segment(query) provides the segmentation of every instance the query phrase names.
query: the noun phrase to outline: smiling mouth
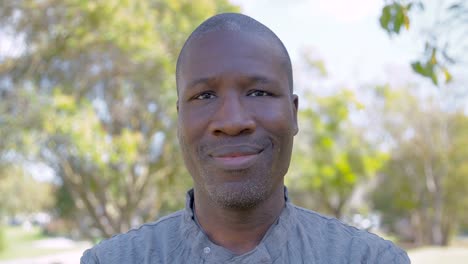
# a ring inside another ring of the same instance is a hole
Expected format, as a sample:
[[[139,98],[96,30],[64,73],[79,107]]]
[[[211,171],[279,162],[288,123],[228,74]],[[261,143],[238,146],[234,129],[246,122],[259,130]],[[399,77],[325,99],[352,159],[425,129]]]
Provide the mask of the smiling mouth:
[[[214,157],[213,158],[216,166],[226,170],[239,170],[246,169],[252,166],[256,161],[260,153],[257,154],[239,155],[232,156]]]
[[[235,170],[246,169],[254,165],[258,158],[262,153],[264,149],[252,148],[248,148],[242,147],[237,150],[227,147],[221,149],[221,150],[210,155],[214,162],[216,166],[226,170]]]

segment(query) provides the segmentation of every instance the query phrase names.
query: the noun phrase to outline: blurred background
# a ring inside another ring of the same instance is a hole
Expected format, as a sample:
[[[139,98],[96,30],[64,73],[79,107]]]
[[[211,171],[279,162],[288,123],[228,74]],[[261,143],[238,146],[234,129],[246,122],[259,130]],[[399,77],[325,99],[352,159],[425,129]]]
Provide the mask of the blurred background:
[[[1,0],[0,5],[0,263],[78,263],[83,250],[101,240],[183,208],[186,190],[193,184],[181,161],[176,135],[176,116],[175,61],[184,41],[193,29],[206,18],[220,12],[243,12],[268,26],[282,39],[290,53],[294,67],[295,91],[300,97],[299,134],[296,138],[292,164],[286,178],[292,201],[299,205],[340,219],[345,222],[381,235],[408,250],[413,263],[465,263],[468,258],[468,63],[468,0],[355,0],[297,0],[293,1],[201,0],[117,0],[95,1],[73,0]]]

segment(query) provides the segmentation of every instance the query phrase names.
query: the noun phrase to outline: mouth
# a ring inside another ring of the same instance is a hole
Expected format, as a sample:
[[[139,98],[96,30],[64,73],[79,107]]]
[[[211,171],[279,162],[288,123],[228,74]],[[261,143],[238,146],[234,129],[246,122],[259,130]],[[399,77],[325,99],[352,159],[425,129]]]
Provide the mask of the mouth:
[[[212,159],[215,165],[216,166],[226,170],[237,170],[246,169],[254,165],[257,160],[262,153],[264,149],[258,147],[248,146],[225,146],[221,147],[214,151],[209,155]]]

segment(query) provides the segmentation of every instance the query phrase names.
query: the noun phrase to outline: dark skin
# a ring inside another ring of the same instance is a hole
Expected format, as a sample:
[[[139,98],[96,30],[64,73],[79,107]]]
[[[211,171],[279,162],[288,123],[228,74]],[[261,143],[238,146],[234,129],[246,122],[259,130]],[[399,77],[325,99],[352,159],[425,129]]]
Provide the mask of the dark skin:
[[[179,126],[178,135],[186,166],[194,180],[194,206],[197,219],[211,241],[239,255],[252,250],[258,245],[267,231],[281,213],[285,205],[284,196],[284,178],[289,166],[294,135],[298,134],[297,117],[298,97],[292,93],[288,83],[288,76],[281,62],[281,50],[270,41],[249,33],[226,31],[215,31],[191,42],[186,51],[185,57],[181,64],[179,79],[178,122]]]

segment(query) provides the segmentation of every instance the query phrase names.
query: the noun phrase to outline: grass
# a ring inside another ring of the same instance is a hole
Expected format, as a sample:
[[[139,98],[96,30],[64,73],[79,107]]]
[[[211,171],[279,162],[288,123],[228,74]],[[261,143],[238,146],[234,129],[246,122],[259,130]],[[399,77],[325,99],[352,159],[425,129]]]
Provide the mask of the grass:
[[[456,247],[426,247],[422,248],[414,249],[408,252],[410,258],[413,264],[437,264],[441,263],[448,264],[465,264],[468,257],[468,248]]]
[[[48,238],[43,235],[40,229],[36,227],[34,227],[29,230],[24,229],[21,227],[12,227],[8,226],[6,227],[2,227],[3,231],[5,247],[0,253],[0,260],[4,260],[20,258],[34,257],[53,253],[63,251],[63,249],[46,249],[34,247],[34,242],[41,239]]]
[[[449,264],[463,264],[467,263],[468,255],[468,237],[462,237],[460,236],[453,239],[448,247],[442,247],[428,246],[416,248],[409,249],[408,252],[410,258],[413,264],[436,264],[440,263]]]

